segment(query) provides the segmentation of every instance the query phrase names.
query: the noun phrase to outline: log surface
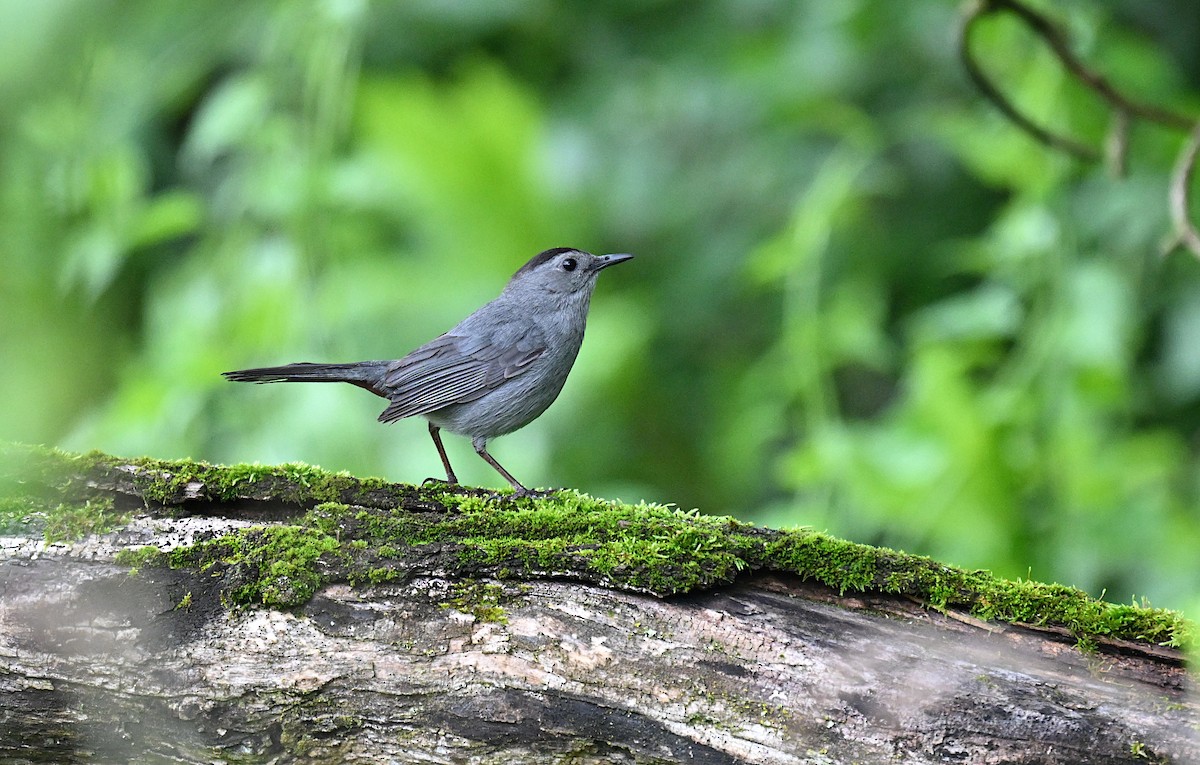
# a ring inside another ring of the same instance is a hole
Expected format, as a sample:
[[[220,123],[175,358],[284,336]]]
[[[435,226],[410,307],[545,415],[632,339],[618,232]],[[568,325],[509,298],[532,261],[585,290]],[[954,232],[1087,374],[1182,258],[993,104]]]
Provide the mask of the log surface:
[[[223,601],[236,570],[144,567],[135,571],[115,561],[119,552],[151,544],[165,551],[298,514],[262,496],[275,510],[248,513],[244,502],[221,502],[183,484],[184,499],[170,506],[147,502],[120,528],[73,543],[48,544],[37,535],[0,537],[0,763],[422,762],[519,763],[1091,763],[1200,762],[1200,705],[1179,651],[1135,642],[1109,641],[1086,653],[1061,631],[980,621],[962,613],[931,611],[907,598],[884,594],[845,594],[786,573],[747,572],[731,584],[668,599],[572,579],[568,571],[546,578],[464,579],[419,569],[402,581],[373,585],[326,584],[297,609],[231,608]],[[91,482],[93,488],[133,498],[141,489],[131,481]]]
[[[99,558],[74,555],[69,548],[32,559],[9,558],[0,565],[0,760],[39,762],[212,762],[237,757],[260,762],[563,762],[675,762],[730,763],[870,762],[1077,763],[1196,761],[1199,718],[1191,681],[1179,664],[1140,656],[1086,653],[1042,633],[1012,627],[988,630],[940,615],[895,597],[842,598],[820,586],[772,575],[754,576],[720,591],[666,600],[567,582],[476,583],[496,605],[478,616],[462,603],[461,583],[422,576],[397,587],[328,586],[299,611],[225,610],[215,586],[194,573],[157,570],[136,573]]]

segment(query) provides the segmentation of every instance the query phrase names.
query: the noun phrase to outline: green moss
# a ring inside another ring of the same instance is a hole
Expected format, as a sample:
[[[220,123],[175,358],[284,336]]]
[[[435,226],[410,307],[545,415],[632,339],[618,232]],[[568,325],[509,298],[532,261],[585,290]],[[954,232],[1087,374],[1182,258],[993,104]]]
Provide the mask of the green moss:
[[[0,442],[0,495],[22,493],[4,490],[12,482],[53,487],[59,493],[78,494],[85,477],[92,482],[130,481],[147,503],[171,506],[190,500],[225,502],[242,499],[260,499],[306,507],[329,501],[378,504],[381,499],[396,504],[398,488],[416,493],[413,487],[391,483],[375,478],[357,478],[345,472],[331,472],[300,463],[267,466],[252,464],[217,466],[194,460],[161,460],[149,458],[117,458],[98,451],[76,454],[44,447]]]
[[[236,605],[262,604],[272,606],[294,606],[306,602],[324,581],[320,563],[325,556],[336,557],[342,547],[337,539],[307,525],[282,525],[242,530],[208,541],[174,550],[166,556],[172,569],[192,566],[207,570],[217,565],[233,570],[230,579],[232,586],[226,592],[227,602]]]
[[[81,539],[92,533],[105,533],[127,521],[128,515],[115,511],[112,497],[89,490],[84,479],[69,467],[79,460],[79,456],[41,447],[28,447],[0,442],[0,534],[43,535],[48,543]]]
[[[48,512],[43,534],[47,543],[78,541],[92,534],[102,534],[113,530],[128,522],[130,514],[116,511],[112,498],[98,498],[86,500],[80,505],[63,504]]]
[[[174,504],[193,493],[200,499],[228,501],[249,496],[267,498],[287,504],[309,505],[327,501],[357,502],[375,492],[386,491],[390,485],[380,479],[357,479],[347,473],[331,473],[303,463],[290,463],[277,466],[239,465],[224,467],[193,461],[167,462],[149,459],[130,461],[140,469],[135,480],[144,498],[163,504]]]
[[[162,566],[166,565],[167,557],[158,547],[150,546],[144,546],[136,549],[125,549],[118,552],[115,559],[117,564],[134,568]]]
[[[416,570],[456,571],[463,576],[487,575],[499,578],[564,577],[666,596],[717,586],[733,580],[740,571],[761,569],[790,573],[820,582],[842,593],[872,591],[909,595],[939,609],[963,609],[985,619],[1065,627],[1082,641],[1110,637],[1179,646],[1191,641],[1191,625],[1176,613],[1139,606],[1104,603],[1068,586],[1002,580],[984,571],[968,571],[892,550],[861,545],[807,530],[780,531],[757,528],[733,519],[704,516],[655,505],[619,505],[568,492],[552,498],[515,504],[491,502],[478,497],[456,497],[457,512],[438,515],[385,511],[326,502],[295,525],[273,530],[287,540],[286,546],[266,532],[244,532],[209,543],[190,558],[194,563],[253,562],[259,576],[236,591],[233,601],[294,605],[327,580],[372,583],[402,580]],[[504,610],[471,590],[454,606],[485,620],[500,618]]]
[[[46,516],[50,509],[44,503],[25,496],[0,496],[0,535],[8,535],[27,534],[44,528]]]
[[[433,573],[475,579],[565,578],[665,597],[721,586],[745,571],[763,570],[790,573],[828,586],[839,592],[883,592],[913,597],[936,609],[964,610],[984,619],[1066,628],[1085,645],[1105,636],[1181,647],[1195,644],[1193,626],[1177,613],[1136,604],[1112,605],[1062,585],[1000,579],[985,571],[969,571],[889,549],[853,543],[808,530],[775,530],[658,505],[610,503],[567,490],[542,499],[494,500],[487,492],[433,483],[420,488],[324,471],[305,465],[219,467],[191,461],[121,460],[101,454],[71,455],[54,450],[20,447],[21,467],[0,474],[0,524],[29,524],[29,518],[43,518],[56,539],[93,532],[122,522],[101,487],[106,481],[132,483],[152,505],[173,506],[191,499],[239,503],[239,512],[254,500],[297,508],[291,522],[241,530],[164,554],[152,548],[122,554],[117,560],[132,567],[163,566],[191,568],[221,577],[227,603],[288,607],[302,604],[324,583],[371,584],[402,581],[418,573]],[[503,619],[503,606],[472,590],[453,603],[484,619]],[[0,464],[6,455],[14,447],[0,444]],[[39,483],[47,489],[39,494],[28,489]]]
[[[381,584],[399,580],[403,578],[403,574],[393,569],[383,566],[378,566],[368,570],[365,579],[355,577],[351,577],[351,581],[356,584],[362,583],[364,581],[371,584]]]
[[[503,604],[509,600],[509,596],[503,587],[494,583],[469,580],[458,584],[454,589],[450,598],[440,606],[447,608],[453,608],[462,613],[471,614],[479,623],[507,623],[507,617]]]

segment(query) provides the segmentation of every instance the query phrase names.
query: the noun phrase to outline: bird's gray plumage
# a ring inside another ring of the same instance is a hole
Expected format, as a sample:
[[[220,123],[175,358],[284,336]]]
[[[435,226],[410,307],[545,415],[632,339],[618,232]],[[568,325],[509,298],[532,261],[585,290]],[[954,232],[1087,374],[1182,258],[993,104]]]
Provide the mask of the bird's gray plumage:
[[[437,433],[441,429],[471,437],[477,452],[503,475],[521,495],[529,492],[486,452],[486,440],[518,430],[543,413],[558,396],[579,351],[595,281],[600,270],[633,257],[626,254],[598,256],[572,248],[554,248],[535,255],[514,274],[500,295],[447,332],[397,360],[331,364],[301,363],[223,373],[230,380],[256,382],[349,382],[390,400],[378,420],[389,423],[418,414],[425,417],[451,483],[457,482]]]

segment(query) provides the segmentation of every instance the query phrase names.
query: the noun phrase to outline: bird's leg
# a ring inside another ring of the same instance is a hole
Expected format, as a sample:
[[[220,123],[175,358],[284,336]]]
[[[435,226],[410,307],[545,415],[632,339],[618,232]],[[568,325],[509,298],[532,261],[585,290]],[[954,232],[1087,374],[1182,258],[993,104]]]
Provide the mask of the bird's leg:
[[[446,472],[448,484],[457,484],[458,480],[452,468],[439,434],[440,428],[429,421],[428,427],[430,434],[434,442]]]
[[[478,455],[482,458],[505,478],[510,483],[514,490],[514,497],[539,496],[539,493],[531,491],[524,486],[496,460],[486,451],[486,438],[477,437],[472,439],[472,444]]]

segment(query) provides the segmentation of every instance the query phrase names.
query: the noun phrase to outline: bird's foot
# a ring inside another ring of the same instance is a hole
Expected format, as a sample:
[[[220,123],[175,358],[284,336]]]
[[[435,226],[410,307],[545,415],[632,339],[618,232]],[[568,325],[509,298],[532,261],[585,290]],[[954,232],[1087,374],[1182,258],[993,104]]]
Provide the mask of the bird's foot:
[[[457,493],[462,491],[466,488],[458,483],[456,479],[450,480],[442,479],[434,477],[427,477],[420,485],[421,488],[431,487],[436,488],[442,488],[442,490],[453,493]]]

